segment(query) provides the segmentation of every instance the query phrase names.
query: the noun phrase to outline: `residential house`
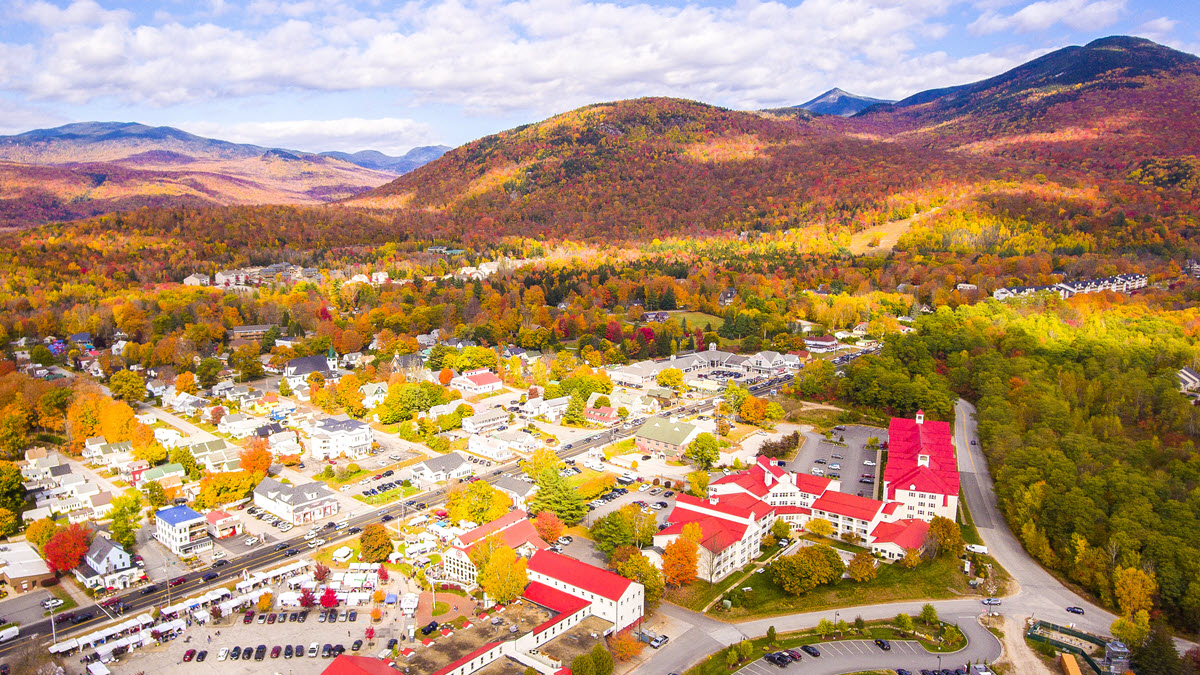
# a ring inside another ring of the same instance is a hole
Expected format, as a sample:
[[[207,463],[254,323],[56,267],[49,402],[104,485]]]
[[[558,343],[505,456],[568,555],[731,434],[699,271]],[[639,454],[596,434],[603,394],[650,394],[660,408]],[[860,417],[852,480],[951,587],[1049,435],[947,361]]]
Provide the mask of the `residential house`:
[[[528,510],[528,500],[539,490],[535,483],[509,476],[502,476],[495,479],[493,487],[512,499],[514,508],[520,510]]]
[[[15,594],[22,594],[54,582],[55,576],[49,566],[41,557],[32,545],[24,541],[9,541],[0,546],[0,577]]]
[[[127,463],[120,468],[119,473],[121,479],[132,485],[136,485],[140,483],[143,475],[150,467],[149,463],[145,460],[134,460]]]
[[[194,274],[189,275],[183,279],[183,284],[190,286],[210,286],[210,277],[206,274],[192,273]]]
[[[470,410],[473,415],[477,404],[472,404],[464,400],[460,399],[443,404],[431,407],[427,412],[418,413],[418,418],[428,418],[432,420],[436,420],[441,417],[453,414],[460,408],[464,406]]]
[[[530,433],[516,429],[510,429],[492,434],[492,438],[499,440],[507,444],[510,450],[515,453],[528,454],[533,452],[542,446],[541,441]]]
[[[183,436],[178,430],[171,428],[165,428],[162,427],[153,429],[154,438],[159,444],[168,449],[176,447],[183,443]]]
[[[263,424],[263,420],[243,413],[233,413],[223,416],[216,428],[219,433],[227,434],[236,439],[246,438],[253,434],[256,429]]]
[[[384,402],[387,396],[389,387],[387,382],[376,382],[362,385],[358,390],[363,396],[363,404],[366,409],[373,409]]]
[[[613,426],[618,420],[617,410],[609,405],[597,408],[589,407],[584,410],[585,419],[589,422],[606,426]]]
[[[314,522],[323,518],[334,516],[338,513],[339,503],[335,495],[324,483],[314,482],[302,485],[286,484],[269,477],[263,479],[255,489],[253,499],[255,505],[295,525]]]
[[[485,368],[465,372],[451,380],[449,387],[462,392],[463,396],[477,396],[501,390],[503,389],[503,382],[498,376]]]
[[[641,453],[655,453],[669,457],[676,458],[682,455],[690,443],[694,441],[701,431],[694,425],[671,418],[656,416],[648,419],[638,430],[635,434],[635,445]]]
[[[107,519],[108,516],[112,509],[112,505],[113,495],[107,491],[103,491],[89,495],[86,500],[87,506],[85,510],[89,511],[91,517],[88,519],[97,521]]]
[[[498,519],[454,537],[443,557],[443,563],[446,574],[451,578],[473,586],[477,581],[478,570],[470,558],[470,553],[474,547],[487,540],[494,537],[524,557],[529,558],[538,551],[546,549],[550,546],[539,537],[525,511],[519,509],[511,511]]]
[[[552,399],[546,399],[542,397],[538,397],[530,399],[523,405],[523,412],[532,417],[543,417],[552,422],[559,420],[565,413],[570,403],[570,396],[562,396]]]
[[[1181,391],[1186,392],[1194,392],[1200,389],[1200,375],[1196,371],[1189,367],[1184,367],[1178,371],[1177,375]]]
[[[146,489],[150,482],[156,482],[165,488],[177,486],[181,484],[186,475],[186,471],[181,463],[167,463],[145,470],[141,475],[141,479],[137,485],[139,489]]]
[[[373,440],[370,428],[366,423],[343,416],[324,418],[317,422],[312,429],[308,441],[309,454],[316,460],[324,460],[344,456],[351,459],[361,459],[371,454]]]
[[[143,569],[134,565],[130,554],[119,545],[106,537],[96,535],[93,540],[82,562],[74,571],[75,577],[84,587],[92,590],[107,589],[126,589],[145,576]]]
[[[83,459],[94,466],[111,467],[116,467],[134,460],[132,452],[132,443],[128,441],[113,443],[104,443],[88,447],[87,443],[96,439],[89,439],[85,444],[82,454]],[[104,437],[99,437],[101,441]]]
[[[432,374],[424,365],[424,360],[420,354],[395,354],[390,361],[389,365],[391,373],[401,373],[405,375],[407,380],[411,382],[427,380],[431,378]]]
[[[501,440],[472,433],[468,438],[467,452],[498,462],[503,462],[512,458],[513,454],[508,444]]]
[[[493,408],[464,419],[462,421],[462,428],[464,432],[472,434],[481,434],[500,429],[500,427],[507,425],[509,418],[509,413],[501,408]]]
[[[731,305],[737,297],[737,291],[734,289],[723,289],[718,296],[718,304],[723,307]]]
[[[163,544],[176,555],[182,557],[190,557],[198,553],[212,548],[212,542],[207,530],[207,522],[204,516],[185,506],[172,506],[159,510],[155,515],[156,527],[155,538]]]
[[[264,325],[247,325],[237,326],[229,330],[229,338],[232,340],[242,340],[261,341],[272,328],[277,328],[274,325],[266,324]]]
[[[420,481],[422,485],[427,486],[446,481],[455,480],[471,475],[472,471],[470,464],[459,454],[452,452],[447,454],[434,456],[413,466],[411,470],[412,480]]]
[[[189,449],[198,466],[206,473],[221,473],[241,470],[241,463],[240,454],[242,449],[229,443],[223,439],[214,439],[216,440],[190,445]]]
[[[211,538],[221,539],[241,535],[244,531],[244,526],[238,518],[223,510],[212,510],[205,516]]]
[[[924,553],[927,543],[930,523],[924,520],[916,519],[905,519],[892,522],[884,522],[877,525],[873,531],[869,546],[872,552],[890,561],[903,560],[909,550],[914,550],[918,553]]]

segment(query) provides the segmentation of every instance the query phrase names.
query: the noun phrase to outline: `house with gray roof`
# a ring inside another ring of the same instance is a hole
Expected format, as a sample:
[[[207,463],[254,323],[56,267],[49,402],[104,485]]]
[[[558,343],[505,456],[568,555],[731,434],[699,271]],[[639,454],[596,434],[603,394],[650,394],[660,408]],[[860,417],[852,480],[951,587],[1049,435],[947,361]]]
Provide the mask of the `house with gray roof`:
[[[110,588],[123,589],[128,588],[136,581],[144,576],[144,571],[133,564],[131,555],[118,544],[103,536],[95,536],[82,562],[74,571],[77,580],[87,588],[92,589]]]
[[[254,490],[253,499],[255,505],[294,525],[315,522],[320,519],[333,516],[338,513],[339,503],[335,495],[324,483],[314,482],[301,485],[291,485],[269,477],[263,479]]]
[[[413,466],[411,472],[412,480],[418,480],[424,485],[430,485],[450,480],[457,480],[471,475],[472,471],[469,463],[458,453],[451,452],[447,454],[435,456]]]
[[[520,510],[526,510],[527,506],[527,501],[538,489],[537,485],[514,477],[503,476],[495,480],[493,485],[496,489],[512,498],[514,504],[514,508]]]

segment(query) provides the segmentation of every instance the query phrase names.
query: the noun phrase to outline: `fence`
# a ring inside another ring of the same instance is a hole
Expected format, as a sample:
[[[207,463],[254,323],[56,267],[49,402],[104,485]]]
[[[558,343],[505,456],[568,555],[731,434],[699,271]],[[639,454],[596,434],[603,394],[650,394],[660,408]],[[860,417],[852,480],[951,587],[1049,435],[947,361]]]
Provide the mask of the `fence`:
[[[1025,636],[1031,641],[1050,645],[1064,652],[1073,654],[1081,659],[1098,675],[1105,675],[1105,671],[1101,667],[1091,656],[1078,647],[1058,641],[1036,632],[1042,628],[1072,636],[1096,645],[1102,649],[1105,647],[1105,642],[1097,637],[1069,628],[1037,620],[1028,630]]]

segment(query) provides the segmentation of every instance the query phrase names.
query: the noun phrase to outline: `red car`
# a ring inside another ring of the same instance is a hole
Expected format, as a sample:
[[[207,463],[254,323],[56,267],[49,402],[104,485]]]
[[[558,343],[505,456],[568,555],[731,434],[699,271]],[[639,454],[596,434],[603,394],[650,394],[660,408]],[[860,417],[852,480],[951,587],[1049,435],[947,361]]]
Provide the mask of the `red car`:
[[[174,579],[169,582],[169,586],[173,587],[178,586],[183,584],[187,581],[185,577],[181,576]]]
[[[245,614],[243,620],[243,624],[248,624],[252,623],[255,614],[253,610],[248,610]]]
[[[185,652],[183,657],[183,661],[188,662],[192,661],[196,653],[196,649],[190,649]]]

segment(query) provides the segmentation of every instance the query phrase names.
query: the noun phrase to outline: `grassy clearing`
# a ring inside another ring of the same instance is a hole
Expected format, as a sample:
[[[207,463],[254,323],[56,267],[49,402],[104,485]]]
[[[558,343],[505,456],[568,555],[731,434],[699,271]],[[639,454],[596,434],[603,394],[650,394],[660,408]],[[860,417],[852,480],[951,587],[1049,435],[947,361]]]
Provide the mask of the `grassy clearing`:
[[[63,582],[45,588],[56,598],[62,600],[63,604],[55,609],[53,613],[57,614],[74,609],[79,606],[77,602],[63,586]],[[49,616],[51,612],[45,611],[42,616]]]
[[[963,539],[967,544],[982,545],[983,542],[974,523],[965,499],[960,499],[959,504],[960,508],[958,521]]]
[[[690,327],[697,327],[704,329],[710,322],[713,330],[717,330],[723,326],[724,322],[724,318],[701,312],[677,312],[669,314],[671,317],[680,321],[686,319]]]
[[[734,607],[726,611],[720,602],[709,611],[729,620],[742,620],[843,607],[916,600],[953,598],[972,594],[957,558],[943,557],[922,564],[910,571],[897,564],[880,564],[877,578],[864,583],[844,580],[835,585],[820,587],[799,597],[787,593],[774,582],[769,571],[753,574],[739,585],[753,588],[748,593],[736,588],[725,596],[734,600]]]

